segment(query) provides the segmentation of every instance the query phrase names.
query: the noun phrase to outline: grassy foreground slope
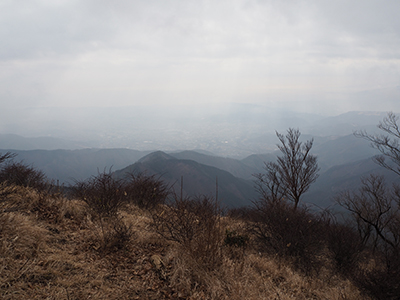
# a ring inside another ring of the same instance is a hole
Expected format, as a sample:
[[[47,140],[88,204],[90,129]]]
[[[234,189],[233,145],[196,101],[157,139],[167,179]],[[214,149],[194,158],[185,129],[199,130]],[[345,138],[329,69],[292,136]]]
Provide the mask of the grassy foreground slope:
[[[303,275],[292,268],[291,264],[280,258],[259,253],[253,246],[250,238],[247,248],[231,247],[223,244],[223,238],[219,242],[218,255],[219,261],[211,268],[181,244],[163,238],[152,226],[153,218],[149,211],[141,209],[132,204],[128,204],[118,213],[118,222],[105,219],[101,222],[91,213],[85,202],[78,200],[69,200],[58,194],[41,194],[30,188],[12,186],[8,186],[6,196],[1,199],[0,218],[0,299],[208,299],[368,299],[348,280],[343,279],[336,273],[327,268],[322,269],[318,274]],[[218,224],[222,238],[227,230],[244,233],[244,225],[242,221],[223,216]]]

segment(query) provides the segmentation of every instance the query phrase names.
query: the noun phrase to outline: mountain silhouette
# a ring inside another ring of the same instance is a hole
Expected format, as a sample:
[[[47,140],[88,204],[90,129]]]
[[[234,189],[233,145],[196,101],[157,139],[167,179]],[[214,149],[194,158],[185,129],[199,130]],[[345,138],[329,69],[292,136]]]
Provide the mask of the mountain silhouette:
[[[226,171],[191,160],[187,159],[179,159],[172,156],[161,151],[157,151],[145,156],[135,163],[114,173],[117,178],[123,178],[131,173],[144,173],[148,175],[160,175],[160,179],[171,185],[174,191],[179,194],[181,190],[181,178],[183,182],[182,190],[184,195],[193,196],[204,195],[214,197],[218,194],[218,198],[223,206],[230,207],[236,207],[249,205],[256,196],[252,181],[238,178]]]

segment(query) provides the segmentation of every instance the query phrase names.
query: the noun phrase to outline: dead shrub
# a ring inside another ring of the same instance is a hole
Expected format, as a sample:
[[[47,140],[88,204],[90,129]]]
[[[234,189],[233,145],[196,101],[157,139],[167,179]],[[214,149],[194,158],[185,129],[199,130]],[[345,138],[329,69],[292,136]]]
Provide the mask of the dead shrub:
[[[357,283],[362,289],[379,299],[399,299],[395,296],[400,294],[400,198],[400,189],[398,185],[388,186],[383,176],[372,174],[361,179],[362,185],[357,192],[345,191],[337,196],[336,201],[350,212],[353,220],[353,223],[357,225],[359,236],[365,246],[373,255],[373,260],[380,262],[380,265],[370,270],[359,269],[354,276]]]
[[[164,204],[169,194],[170,189],[168,185],[154,175],[148,176],[142,173],[136,174],[130,173],[127,178],[125,182],[125,189],[128,195],[128,201],[136,205],[140,208],[150,210],[161,204]]]
[[[101,224],[97,219],[93,222],[88,222],[87,228],[85,228],[86,232],[82,243],[79,245],[80,249],[90,250],[101,256],[115,252],[128,250],[134,236],[136,236],[132,225],[126,223],[123,217],[117,216],[118,217],[103,218]]]
[[[103,253],[117,249],[117,250],[125,248],[130,240],[133,233],[130,226],[125,224],[119,214],[120,209],[127,203],[127,194],[123,181],[114,178],[110,170],[109,172],[104,172],[92,177],[85,181],[77,181],[73,187],[73,194],[76,198],[84,201],[87,205],[88,211],[93,217],[93,221],[100,226],[100,230],[97,235],[100,245],[96,248]]]
[[[298,207],[295,211],[293,206],[283,200],[279,201],[260,200],[251,214],[251,220],[249,223],[249,230],[253,235],[259,251],[274,255],[278,255],[284,258],[291,260],[295,268],[308,274],[314,271],[318,271],[321,265],[318,257],[324,245],[323,236],[324,227],[322,221],[314,215],[310,213],[303,207]]]
[[[177,242],[181,246],[182,250],[198,263],[198,267],[211,270],[216,268],[221,264],[222,260],[221,246],[223,238],[220,221],[220,209],[218,203],[209,197],[203,196],[193,199],[188,197],[184,198],[175,197],[174,201],[169,205],[158,210],[152,214],[152,226],[157,233],[168,240]]]
[[[243,262],[244,254],[249,242],[249,237],[247,234],[241,233],[235,230],[232,230],[226,229],[225,234],[224,242],[224,246],[228,248],[229,250],[230,257],[233,259],[242,260]]]
[[[395,300],[399,299],[400,291],[400,267],[399,252],[397,253],[391,253],[387,255],[380,253],[373,253],[372,259],[376,262],[374,266],[369,268],[363,268],[361,267],[355,270],[352,275],[352,279],[359,288],[367,294],[371,296],[375,299]]]
[[[133,231],[131,226],[126,225],[122,218],[118,217],[114,217],[109,220],[103,233],[101,251],[106,252],[125,249],[128,245],[133,235]]]
[[[2,167],[0,171],[0,182],[6,182],[10,185],[15,185],[27,187],[31,187],[39,191],[45,191],[48,185],[46,176],[42,171],[38,170],[33,167],[25,165],[21,162],[11,162]]]
[[[112,177],[111,169],[109,172],[104,171],[104,172],[92,177],[85,181],[77,181],[73,187],[73,196],[86,202],[93,215],[100,218],[116,216],[118,212],[126,202],[127,196],[122,180],[118,180]]]
[[[335,222],[327,224],[325,237],[327,242],[327,245],[336,268],[340,273],[344,275],[349,277],[357,267],[361,257],[364,246],[360,237],[358,234],[350,225]]]

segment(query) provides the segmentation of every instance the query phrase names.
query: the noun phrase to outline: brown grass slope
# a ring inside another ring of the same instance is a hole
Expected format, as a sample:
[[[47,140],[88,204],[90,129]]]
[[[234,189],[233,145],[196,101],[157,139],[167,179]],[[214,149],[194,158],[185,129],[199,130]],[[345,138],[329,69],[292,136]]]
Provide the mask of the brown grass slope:
[[[13,191],[2,199],[0,211],[0,299],[195,299],[368,299],[349,281],[343,279],[328,268],[321,271],[318,275],[304,275],[295,271],[290,264],[280,259],[260,254],[252,247],[251,238],[246,249],[224,245],[222,240],[216,241],[218,256],[215,264],[211,265],[193,255],[195,245],[199,246],[201,241],[194,241],[190,245],[167,239],[156,233],[151,214],[132,205],[127,205],[119,213],[117,219],[104,219],[102,225],[90,213],[83,201],[68,200],[59,195],[45,195],[28,188],[14,187]],[[224,217],[215,222],[220,234],[215,236],[223,237],[227,229],[241,233],[245,225],[240,221]],[[165,214],[174,212],[172,208],[165,207],[156,213],[161,217]]]

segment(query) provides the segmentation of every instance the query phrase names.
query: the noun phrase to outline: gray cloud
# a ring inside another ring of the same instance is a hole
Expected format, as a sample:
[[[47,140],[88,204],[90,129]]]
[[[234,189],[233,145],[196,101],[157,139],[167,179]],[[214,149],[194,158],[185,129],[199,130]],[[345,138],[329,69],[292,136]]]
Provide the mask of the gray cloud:
[[[331,113],[334,106],[338,112],[348,107],[375,109],[383,108],[371,100],[362,102],[357,95],[364,93],[393,99],[399,95],[375,92],[396,87],[400,80],[399,50],[400,46],[400,21],[397,14],[400,9],[400,2],[394,0],[384,1],[258,1],[254,0],[210,1],[81,1],[51,0],[9,1],[0,3],[0,37],[3,45],[0,49],[0,98],[9,106],[58,106],[125,105],[143,103],[169,102],[174,103],[229,101],[285,103]],[[385,107],[400,110],[398,103],[388,99]]]

